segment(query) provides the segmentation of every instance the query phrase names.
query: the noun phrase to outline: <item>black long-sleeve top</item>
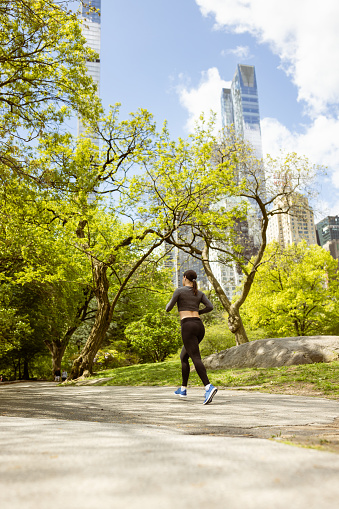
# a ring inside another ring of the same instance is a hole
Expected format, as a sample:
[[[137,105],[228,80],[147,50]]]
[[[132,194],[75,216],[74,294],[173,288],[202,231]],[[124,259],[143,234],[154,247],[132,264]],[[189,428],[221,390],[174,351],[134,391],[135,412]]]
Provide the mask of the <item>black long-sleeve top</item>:
[[[209,300],[204,293],[199,290],[197,291],[197,295],[194,295],[193,287],[188,286],[184,286],[175,290],[171,299],[169,303],[167,304],[166,309],[167,312],[171,311],[177,302],[178,311],[197,311],[200,315],[209,312],[213,310],[213,304]],[[200,302],[206,306],[200,310],[199,308]]]

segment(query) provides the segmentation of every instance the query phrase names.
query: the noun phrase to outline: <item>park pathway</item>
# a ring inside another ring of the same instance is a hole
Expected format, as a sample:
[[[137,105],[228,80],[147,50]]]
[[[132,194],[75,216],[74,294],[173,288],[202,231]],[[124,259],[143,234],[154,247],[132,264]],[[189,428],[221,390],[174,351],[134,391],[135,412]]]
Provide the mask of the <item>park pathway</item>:
[[[45,509],[49,506],[83,508],[101,507],[119,509],[184,509],[188,508],[241,509],[267,508],[318,509],[337,507],[339,496],[339,454],[281,444],[283,437],[309,437],[321,432],[336,438],[339,418],[339,402],[327,399],[220,390],[211,405],[202,406],[203,390],[190,388],[188,400],[176,399],[170,387],[130,387],[72,386],[58,387],[52,383],[26,383],[0,386],[0,509]]]

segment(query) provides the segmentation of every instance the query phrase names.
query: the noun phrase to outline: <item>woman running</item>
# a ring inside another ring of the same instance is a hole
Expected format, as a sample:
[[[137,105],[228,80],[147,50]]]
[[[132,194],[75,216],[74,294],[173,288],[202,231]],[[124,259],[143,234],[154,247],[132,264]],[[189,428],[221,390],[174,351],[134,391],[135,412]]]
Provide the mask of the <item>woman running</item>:
[[[202,340],[205,334],[205,329],[199,315],[212,311],[213,306],[204,293],[197,289],[197,273],[192,270],[188,270],[184,273],[182,282],[183,287],[176,289],[173,294],[172,298],[165,308],[167,312],[171,311],[176,302],[181,320],[181,331],[183,343],[183,347],[180,356],[182,368],[182,386],[174,392],[181,397],[187,397],[187,387],[190,371],[189,357],[191,358],[198,374],[204,385],[206,390],[204,404],[210,404],[218,389],[209,382],[205,367],[201,359],[199,344]],[[200,302],[206,306],[199,311]]]

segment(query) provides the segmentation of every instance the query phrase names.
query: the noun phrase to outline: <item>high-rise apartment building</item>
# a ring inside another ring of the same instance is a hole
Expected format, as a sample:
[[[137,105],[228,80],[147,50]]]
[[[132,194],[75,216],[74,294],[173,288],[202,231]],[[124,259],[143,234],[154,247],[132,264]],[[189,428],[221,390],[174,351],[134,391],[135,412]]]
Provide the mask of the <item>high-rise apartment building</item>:
[[[335,216],[328,216],[318,223],[316,225],[317,238],[318,244],[331,253],[332,257],[339,260],[339,216],[337,215]]]
[[[101,11],[101,0],[86,0],[81,7],[80,19],[82,20],[82,33],[86,40],[89,47],[98,54],[98,58],[94,61],[88,61],[87,66],[89,74],[97,85],[98,89],[98,96],[100,93],[100,67],[101,23],[100,15]],[[79,118],[78,121],[78,136],[85,130]]]
[[[316,234],[316,230],[314,222],[314,216],[312,208],[308,205],[308,199],[296,193],[295,200],[296,204],[291,209],[288,213],[284,213],[275,215],[270,218],[267,230],[267,242],[277,241],[284,248],[293,243],[297,244],[304,239],[308,245],[317,244]],[[275,209],[281,208],[282,210],[286,209],[286,201],[282,198],[278,198],[272,203]]]

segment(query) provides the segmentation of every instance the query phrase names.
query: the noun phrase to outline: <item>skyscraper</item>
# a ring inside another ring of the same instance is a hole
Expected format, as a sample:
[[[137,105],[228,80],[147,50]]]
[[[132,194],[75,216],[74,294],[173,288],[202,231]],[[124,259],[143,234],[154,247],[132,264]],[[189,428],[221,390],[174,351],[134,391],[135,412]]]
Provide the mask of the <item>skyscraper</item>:
[[[166,257],[165,266],[172,270],[172,282],[175,287],[181,286],[182,282],[182,276],[186,270],[193,270],[197,273],[198,279],[198,284],[199,288],[208,288],[209,285],[208,280],[203,267],[202,261],[176,247],[171,248],[167,243],[164,246]],[[191,236],[189,230],[184,228],[180,228],[180,236],[185,236],[188,240]],[[194,243],[198,248],[203,249],[203,244],[202,240],[198,240]],[[187,231],[187,235],[183,235],[185,231]]]
[[[98,96],[100,93],[100,49],[101,27],[100,12],[101,14],[101,0],[86,0],[82,5],[80,18],[82,21],[82,33],[86,40],[89,47],[98,54],[98,58],[94,61],[88,61],[87,66],[89,74],[97,85],[98,89]],[[78,119],[78,136],[85,130],[80,119]],[[91,10],[92,7],[96,10]]]
[[[262,148],[258,92],[255,70],[254,66],[238,64],[230,88],[223,88],[221,95],[221,106],[222,128],[233,127],[236,135],[252,146],[255,158],[262,160]],[[243,248],[243,254],[248,259],[257,253],[260,243],[260,230],[259,209],[253,204],[248,203],[248,214],[246,220],[235,224],[234,228],[237,233],[238,242]],[[211,256],[213,271],[228,297],[232,299],[236,286],[241,282],[242,274],[239,266],[234,262],[225,264],[218,254],[217,250],[211,250]],[[259,167],[264,174],[263,166],[259,162]],[[234,205],[231,200],[230,206]]]
[[[318,244],[331,253],[332,257],[339,260],[339,216],[337,215],[335,216],[328,216],[326,217],[316,225],[317,236]]]
[[[259,103],[256,76],[254,66],[238,64],[236,71],[231,84],[231,89],[223,88],[221,98],[221,108],[222,124],[223,128],[229,126],[234,125],[235,132],[245,140],[251,144],[258,159],[262,159],[262,147],[260,123]]]

